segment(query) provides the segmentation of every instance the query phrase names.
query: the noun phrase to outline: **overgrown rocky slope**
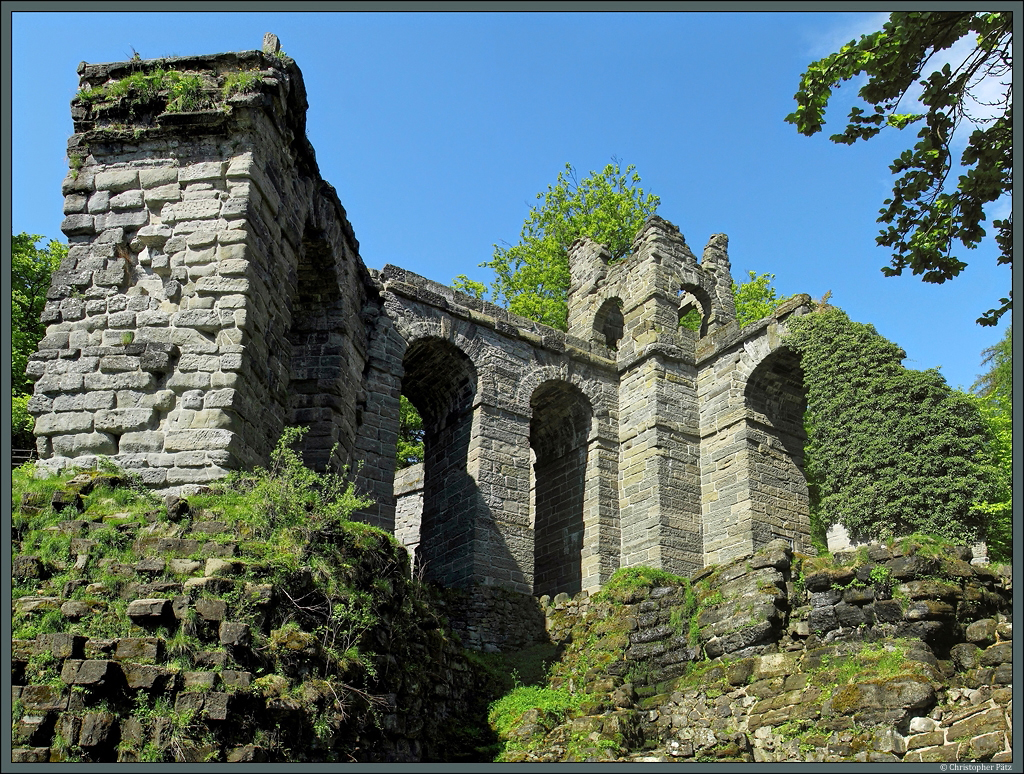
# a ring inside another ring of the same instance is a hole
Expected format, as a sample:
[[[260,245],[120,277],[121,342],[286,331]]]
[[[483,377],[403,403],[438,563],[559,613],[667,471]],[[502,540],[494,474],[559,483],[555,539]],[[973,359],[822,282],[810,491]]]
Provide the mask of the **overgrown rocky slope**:
[[[491,716],[502,736],[504,761],[630,760],[635,761],[1009,761],[1012,696],[1010,588],[1009,575],[969,564],[970,551],[913,538],[834,557],[794,557],[785,543],[777,540],[749,558],[702,570],[688,580],[641,568],[622,571],[593,599],[562,600],[550,610],[551,633],[565,648],[546,686],[516,691],[496,703]]]
[[[233,489],[165,501],[130,487],[120,474],[94,472],[36,481],[25,471],[15,473],[13,605],[13,761],[407,761],[479,758],[478,746],[486,744],[486,696],[478,676],[424,587],[411,581],[406,551],[384,532],[342,519],[324,520],[308,489],[277,477],[269,488],[254,479]],[[309,517],[305,525],[293,518],[296,510]]]
[[[914,538],[835,557],[794,556],[784,543],[771,543],[758,554],[684,578],[645,568],[622,569],[599,595],[536,600],[550,638],[513,653],[491,654],[464,650],[447,617],[476,600],[433,591],[410,579],[406,551],[384,532],[346,520],[358,499],[341,480],[311,474],[280,446],[272,468],[188,497],[161,500],[112,470],[36,480],[27,468],[15,473],[13,540],[13,761],[487,761],[680,760],[703,761],[1010,761],[1012,586],[1007,571],[971,565],[969,551]]]

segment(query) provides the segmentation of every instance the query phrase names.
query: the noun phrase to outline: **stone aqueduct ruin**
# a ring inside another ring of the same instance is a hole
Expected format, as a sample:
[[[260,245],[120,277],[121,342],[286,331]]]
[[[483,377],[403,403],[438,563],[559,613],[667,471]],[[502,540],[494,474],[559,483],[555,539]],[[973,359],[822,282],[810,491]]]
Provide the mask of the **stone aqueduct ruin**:
[[[79,67],[82,88],[99,88],[137,72],[164,68],[200,74],[214,106],[197,112],[169,112],[165,101],[74,100],[70,172],[63,185],[69,255],[54,278],[43,318],[50,325],[28,370],[37,381],[31,405],[42,463],[56,469],[106,455],[158,488],[179,488],[215,480],[231,470],[263,463],[285,425],[307,425],[305,459],[317,467],[349,465],[377,504],[360,518],[392,531],[415,548],[424,576],[452,586],[495,585],[537,595],[598,589],[619,566],[648,565],[680,573],[739,556],[779,537],[806,548],[809,539],[808,490],[801,471],[803,390],[798,358],[780,344],[789,316],[808,311],[808,297],[795,298],[770,317],[740,330],[736,321],[725,235],[714,235],[698,261],[675,226],[655,216],[644,225],[626,259],[613,263],[604,247],[582,239],[572,247],[568,334],[556,331],[398,268],[365,269],[351,225],[334,189],[322,179],[305,133],[306,95],[297,65],[271,50]],[[420,485],[395,483],[400,394],[406,394],[424,418],[426,453]],[[225,96],[224,79],[243,70],[259,75],[254,91]],[[678,326],[680,314],[693,305],[703,313],[699,334]]]

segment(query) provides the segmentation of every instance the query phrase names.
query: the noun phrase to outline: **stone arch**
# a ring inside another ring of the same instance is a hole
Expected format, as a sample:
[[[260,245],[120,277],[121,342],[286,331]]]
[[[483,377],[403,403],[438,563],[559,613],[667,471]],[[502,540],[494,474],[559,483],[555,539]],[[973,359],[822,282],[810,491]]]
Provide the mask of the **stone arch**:
[[[589,377],[586,372],[574,368],[570,361],[554,364],[534,363],[522,377],[514,400],[510,400],[510,408],[528,415],[532,412],[531,400],[533,395],[542,384],[549,381],[565,382],[579,391],[591,405],[595,417],[602,420],[608,417],[615,408],[617,385]]]
[[[402,391],[419,411],[424,423],[423,503],[416,563],[426,578],[448,585],[461,585],[472,571],[473,520],[476,485],[467,471],[468,453],[472,432],[472,411],[477,388],[477,373],[472,361],[463,351],[445,339],[430,337],[416,340],[407,347],[403,360]]]
[[[786,346],[777,346],[759,361],[746,380],[743,397],[747,415],[747,446],[753,541],[755,550],[772,539],[784,538],[797,548],[806,547],[810,532],[809,494],[804,468],[804,445],[806,441],[803,418],[806,407],[806,395],[799,353]]]
[[[442,311],[428,307],[424,308],[412,307],[403,307],[401,314],[396,314],[394,310],[385,309],[393,323],[395,331],[399,334],[409,347],[423,339],[435,339],[444,341],[460,351],[473,365],[476,370],[478,365],[484,358],[483,354],[488,346],[478,332],[475,325],[466,321],[454,319]]]
[[[796,440],[805,438],[803,427],[803,414],[806,407],[803,374],[799,352],[786,346],[777,348],[759,362],[748,378],[744,392],[744,398],[747,406],[759,420]]]
[[[582,557],[585,530],[584,515],[588,444],[593,418],[593,409],[590,402],[579,388],[565,381],[549,380],[542,383],[531,395],[530,443],[534,454],[533,506],[534,524],[534,591],[535,595],[576,594],[582,589]]]
[[[712,314],[712,299],[708,291],[698,284],[683,281],[679,285],[677,295],[679,302],[678,317],[680,321],[692,310],[696,310],[700,315],[700,325],[697,332],[700,337],[707,335],[709,324]]]

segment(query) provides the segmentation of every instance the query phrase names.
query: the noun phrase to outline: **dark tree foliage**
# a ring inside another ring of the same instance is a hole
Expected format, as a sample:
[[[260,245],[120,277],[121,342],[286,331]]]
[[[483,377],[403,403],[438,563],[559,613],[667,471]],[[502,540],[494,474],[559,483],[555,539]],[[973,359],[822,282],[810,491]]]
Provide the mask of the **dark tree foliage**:
[[[852,107],[845,130],[830,137],[833,142],[848,144],[873,137],[887,127],[898,129],[919,125],[918,142],[899,156],[890,167],[896,178],[891,199],[886,199],[878,222],[885,224],[876,242],[893,250],[891,265],[882,271],[893,277],[907,268],[927,282],[942,283],[958,275],[968,264],[954,255],[955,242],[974,249],[986,235],[984,208],[1012,190],[1012,13],[955,12],[893,12],[882,29],[843,46],[841,50],[808,66],[795,98],[799,107],[785,119],[809,136],[821,131],[828,100],[841,83],[863,74],[869,78],[858,94],[866,108]],[[993,222],[1000,264],[1012,264],[1012,216]],[[959,162],[965,173],[950,181],[954,166],[952,139],[964,122],[974,127]],[[955,68],[935,62],[962,40],[969,41],[970,52]],[[994,325],[1011,306],[1012,292],[978,320],[981,325]],[[911,104],[916,87],[920,86],[922,111]],[[982,82],[986,95],[994,84],[999,96],[982,96]],[[969,111],[992,113],[988,116],[970,115]]]
[[[842,310],[828,306],[815,313],[791,320],[787,343],[800,351],[808,403],[805,420],[808,430],[806,471],[812,494],[812,521],[819,535],[831,524],[842,523],[856,540],[880,539],[922,532],[965,544],[984,536],[984,516],[974,505],[991,486],[979,458],[986,445],[986,428],[975,403],[967,396],[948,387],[938,370],[914,371],[901,366],[906,353],[868,325],[852,322]]]

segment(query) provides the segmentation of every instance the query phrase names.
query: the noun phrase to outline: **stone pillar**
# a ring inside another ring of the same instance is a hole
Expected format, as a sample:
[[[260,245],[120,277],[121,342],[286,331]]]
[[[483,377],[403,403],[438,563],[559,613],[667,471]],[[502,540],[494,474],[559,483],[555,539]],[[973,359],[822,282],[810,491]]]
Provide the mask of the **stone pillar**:
[[[476,483],[477,495],[475,503],[472,561],[470,582],[501,586],[522,593],[532,593],[534,578],[534,536],[530,524],[530,417],[482,401],[474,408],[473,431],[467,463],[467,472]]]
[[[583,510],[585,531],[582,555],[582,588],[593,595],[609,580],[620,564],[621,534],[619,526],[619,499],[618,482],[619,452],[618,429],[609,415],[596,412],[588,441]]]
[[[686,267],[696,268],[696,260],[675,228],[659,219],[652,219],[637,238],[635,252],[627,261],[628,278],[622,294],[625,330],[616,355],[620,378],[619,397],[622,566],[647,565],[684,575],[703,566],[699,483],[695,352],[696,334],[679,327],[679,300],[675,283]]]
[[[743,392],[743,374],[739,371],[742,349],[734,349],[721,355],[701,369],[699,384],[699,400],[701,420],[701,489],[704,553],[706,564],[718,564],[752,551],[753,547],[749,516],[749,488],[746,481],[749,466],[746,457],[746,410],[738,398]]]
[[[355,439],[353,455],[358,468],[354,471],[359,492],[369,495],[375,502],[360,513],[360,520],[388,530],[394,525],[396,537],[398,533],[397,513],[398,479],[396,472],[397,443],[400,426],[400,400],[403,371],[401,362],[407,345],[385,314],[376,314],[371,332],[364,392],[360,395],[357,408],[360,414],[359,431]],[[421,506],[415,520],[415,531],[417,544],[422,510],[422,490],[419,498]],[[422,488],[422,469],[420,475],[420,491]]]
[[[321,180],[304,131],[306,100],[300,72],[290,59],[253,52],[81,66],[81,90],[71,106],[76,130],[67,147],[72,169],[63,184],[69,256],[54,277],[43,319],[50,325],[28,370],[37,380],[31,410],[36,417],[39,455],[51,469],[90,463],[103,454],[155,486],[174,488],[216,480],[230,470],[264,463],[285,424],[310,424],[316,461],[323,466],[336,443],[340,451],[335,463],[350,462],[356,430],[356,403],[337,398],[359,394],[365,359],[365,334],[358,315],[365,301],[357,243],[333,190]],[[194,101],[184,105],[160,79],[167,70],[198,84]],[[156,95],[133,86],[142,76],[158,84]]]

